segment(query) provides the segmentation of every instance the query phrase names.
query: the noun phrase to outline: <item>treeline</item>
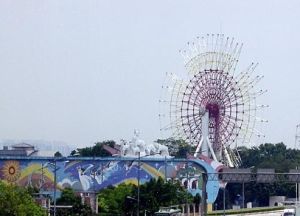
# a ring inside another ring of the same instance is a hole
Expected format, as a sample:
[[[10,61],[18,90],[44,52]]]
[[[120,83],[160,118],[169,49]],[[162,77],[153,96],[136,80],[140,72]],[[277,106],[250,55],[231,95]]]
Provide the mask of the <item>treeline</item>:
[[[246,148],[248,147],[239,147],[238,151],[240,154],[242,161],[242,168],[247,168],[251,167],[255,170],[259,168],[274,168],[276,172],[281,173],[288,173],[290,169],[295,169],[297,166],[300,167],[300,150],[288,148],[282,143],[273,144],[269,143],[265,143],[257,147]],[[269,203],[269,196],[286,196],[291,198],[295,198],[296,194],[295,189],[295,184],[291,183],[282,182],[278,182],[270,184],[267,184],[252,182],[248,183],[245,183],[245,204],[248,202],[252,202],[254,206],[267,206]],[[240,199],[241,201],[242,191],[242,185],[235,183],[229,183],[226,188],[226,207],[229,208]],[[218,196],[215,206],[219,209],[223,209],[223,191],[220,190]]]
[[[70,156],[74,156],[89,157],[107,157],[112,155],[107,151],[104,148],[105,144],[106,145],[113,148],[116,144],[116,142],[112,140],[106,140],[108,141],[96,142],[94,146],[90,147],[80,148],[78,148],[70,153]]]
[[[14,215],[27,216],[45,216],[47,215],[45,209],[44,209],[37,204],[32,197],[35,192],[36,191],[32,188],[24,188],[13,185],[7,185],[0,181],[0,216]]]
[[[242,168],[247,168],[251,167],[255,169],[262,168],[274,168],[276,172],[285,173],[289,172],[290,169],[295,169],[297,166],[300,167],[300,151],[295,149],[288,148],[282,143],[273,144],[267,143],[254,147],[238,147],[238,151],[242,160]],[[245,184],[245,203],[252,202],[254,206],[267,206],[269,201],[269,196],[277,195],[280,196],[295,197],[295,184],[280,182],[269,184],[251,182]],[[187,154],[193,154],[194,148],[189,145],[183,140],[176,140],[171,138],[164,140],[157,140],[156,142],[168,146],[170,154],[171,155],[177,158],[185,158]],[[116,143],[113,141],[105,141],[101,142],[97,142],[94,146],[83,148],[72,152],[80,156],[87,156],[91,157],[96,156],[110,156],[108,152],[103,147],[104,144],[113,147]],[[226,188],[226,205],[229,209],[233,205],[242,194],[242,184],[228,184]],[[218,208],[223,208],[223,191],[220,190],[215,206]]]
[[[134,214],[137,208],[138,190],[140,199],[140,212],[146,211],[152,214],[158,210],[159,206],[165,206],[184,203],[194,203],[198,204],[200,201],[200,196],[192,197],[178,182],[166,181],[160,178],[158,179],[153,179],[146,183],[141,185],[139,189],[134,185],[126,185],[122,184],[115,187],[111,186],[98,192],[99,210],[103,213],[112,213],[116,215],[120,214],[129,215]],[[237,148],[242,160],[242,168],[247,168],[251,167],[255,169],[262,168],[274,168],[276,172],[286,173],[290,170],[300,166],[300,150],[287,148],[283,143],[272,144],[267,143],[259,146],[250,148],[242,147]],[[45,215],[45,211],[35,204],[31,196],[37,192],[11,185],[6,185],[0,182],[0,215]],[[283,182],[278,182],[270,184],[266,184],[251,182],[245,184],[245,203],[252,202],[254,206],[267,206],[269,201],[269,196],[275,195],[280,196],[295,197],[295,184]],[[61,197],[57,200],[57,204],[64,205],[73,205],[72,209],[58,210],[56,215],[92,215],[91,210],[88,206],[83,205],[79,196],[75,194],[73,190],[67,188],[62,191]],[[171,139],[166,140],[158,140],[157,142],[170,146],[170,154],[176,157],[186,157],[186,155],[193,152],[193,148],[182,141]],[[109,156],[103,147],[104,144],[114,148],[115,142],[113,141],[97,142],[93,147],[82,148],[72,153],[82,156]],[[226,186],[226,208],[231,208],[242,194],[242,184],[231,183]],[[215,209],[223,209],[223,191],[220,189],[215,205]]]
[[[113,148],[116,147],[117,143],[115,141],[111,140],[105,140],[107,141],[96,142],[93,146],[81,148],[77,148],[77,149],[72,151],[70,155],[70,156],[91,157],[104,157],[111,156],[111,154],[106,150],[105,150],[104,146],[108,146]],[[159,139],[154,142],[156,142],[160,144],[162,144],[168,147],[169,153],[170,155],[175,157],[178,158],[186,158],[187,154],[195,151],[195,147],[192,146],[187,144],[184,140],[178,140],[171,138],[167,139]]]
[[[200,195],[194,197],[190,194],[177,182],[166,181],[161,178],[156,179],[152,179],[144,184],[141,185],[139,189],[136,185],[131,184],[127,185],[125,184],[121,184],[115,187],[111,186],[107,188],[100,191],[98,195],[99,203],[99,210],[101,213],[101,215],[137,215],[138,204],[139,203],[139,209],[140,215],[144,215],[145,211],[149,215],[154,215],[155,212],[159,210],[159,207],[164,206],[168,206],[194,202],[198,204],[200,201]],[[140,197],[139,202],[138,201],[138,197]]]

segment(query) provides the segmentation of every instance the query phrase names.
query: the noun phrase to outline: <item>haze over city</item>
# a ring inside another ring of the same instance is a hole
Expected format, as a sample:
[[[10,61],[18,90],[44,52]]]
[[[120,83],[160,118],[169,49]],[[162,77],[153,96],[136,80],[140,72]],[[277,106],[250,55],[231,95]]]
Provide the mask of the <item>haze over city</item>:
[[[187,42],[207,33],[222,33],[244,44],[237,71],[245,68],[252,62],[260,62],[255,74],[265,75],[263,81],[257,86],[257,90],[268,89],[268,93],[257,99],[259,104],[266,104],[271,106],[261,114],[263,118],[268,119],[268,123],[257,127],[267,136],[257,142],[283,142],[290,147],[294,147],[296,125],[300,123],[300,98],[299,93],[300,67],[298,63],[300,43],[299,20],[299,1],[211,1],[70,1],[7,1],[0,1],[0,119],[0,139],[27,139],[58,140],[75,146],[87,146],[99,141],[110,139],[118,141],[122,138],[131,139],[135,127],[141,131],[141,138],[150,142],[160,137],[158,113],[158,103],[164,78],[166,72],[184,73],[184,64],[178,50],[185,47]]]

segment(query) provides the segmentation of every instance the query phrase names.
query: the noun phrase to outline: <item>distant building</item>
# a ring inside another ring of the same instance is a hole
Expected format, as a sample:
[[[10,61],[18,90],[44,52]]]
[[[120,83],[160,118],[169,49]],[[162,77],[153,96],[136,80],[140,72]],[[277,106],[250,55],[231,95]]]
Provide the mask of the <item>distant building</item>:
[[[3,148],[4,149],[0,150],[0,155],[7,156],[31,156],[38,150],[35,150],[34,146],[31,145],[26,143],[18,143],[20,144],[16,144],[9,147],[10,146],[3,146]]]
[[[0,150],[0,156],[23,156],[27,157],[36,156],[54,156],[54,153],[56,152],[50,151],[40,151],[36,149],[35,148],[33,145],[26,143],[20,143],[9,146],[6,146],[4,145],[2,150]]]
[[[64,142],[60,141],[37,140],[31,139],[1,139],[0,137],[0,149],[1,149],[5,146],[10,146],[7,148],[12,149],[12,145],[24,143],[29,144],[35,148],[38,152],[39,156],[53,156],[55,152],[59,151],[63,156],[67,156],[75,149],[79,147],[77,146],[68,144]]]

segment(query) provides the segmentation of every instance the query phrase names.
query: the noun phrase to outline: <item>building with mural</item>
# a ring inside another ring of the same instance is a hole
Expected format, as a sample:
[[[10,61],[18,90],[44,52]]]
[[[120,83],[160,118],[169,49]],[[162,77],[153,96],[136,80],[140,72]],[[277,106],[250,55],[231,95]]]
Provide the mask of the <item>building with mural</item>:
[[[15,184],[24,187],[33,187],[53,195],[54,189],[59,197],[60,191],[67,187],[72,187],[76,192],[87,194],[96,192],[111,185],[117,185],[123,183],[130,183],[137,184],[138,180],[142,184],[148,181],[152,178],[162,177],[174,181],[179,181],[194,195],[202,193],[202,172],[213,173],[216,171],[211,164],[199,159],[177,159],[164,157],[148,158],[121,157],[91,158],[63,157],[64,158],[44,157],[3,156],[0,156],[0,180],[8,184]],[[208,199],[208,203],[211,204],[215,201],[219,190],[219,181],[208,181],[207,185]]]

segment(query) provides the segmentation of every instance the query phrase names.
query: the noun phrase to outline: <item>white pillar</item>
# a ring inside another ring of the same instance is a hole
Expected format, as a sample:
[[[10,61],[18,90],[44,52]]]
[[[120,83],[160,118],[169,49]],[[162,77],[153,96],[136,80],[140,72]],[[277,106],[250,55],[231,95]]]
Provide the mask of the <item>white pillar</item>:
[[[195,205],[195,203],[193,203],[193,216],[196,216]]]
[[[183,212],[184,214],[185,212],[185,205],[183,204],[181,205]]]
[[[203,142],[201,150],[201,154],[202,154],[208,157],[210,156],[209,152],[209,148],[208,144],[209,145],[207,141],[207,137],[209,137],[209,113],[206,111],[203,115],[201,119],[202,121],[202,129],[201,127],[202,132]]]

